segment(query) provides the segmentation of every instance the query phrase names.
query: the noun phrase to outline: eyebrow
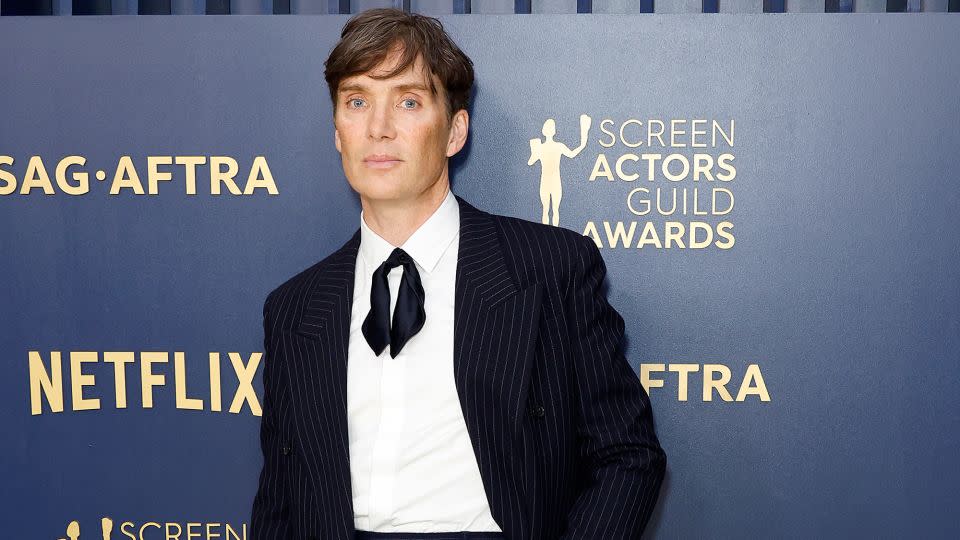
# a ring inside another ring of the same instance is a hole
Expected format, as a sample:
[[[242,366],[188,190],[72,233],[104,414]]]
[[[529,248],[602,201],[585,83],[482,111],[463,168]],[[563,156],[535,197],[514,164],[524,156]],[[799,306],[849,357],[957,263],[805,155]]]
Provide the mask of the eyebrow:
[[[426,93],[430,93],[429,89],[421,83],[403,83],[395,86],[391,89],[403,92],[406,91],[417,90]],[[368,87],[358,83],[351,83],[340,86],[338,93],[342,93],[356,91],[367,91]]]

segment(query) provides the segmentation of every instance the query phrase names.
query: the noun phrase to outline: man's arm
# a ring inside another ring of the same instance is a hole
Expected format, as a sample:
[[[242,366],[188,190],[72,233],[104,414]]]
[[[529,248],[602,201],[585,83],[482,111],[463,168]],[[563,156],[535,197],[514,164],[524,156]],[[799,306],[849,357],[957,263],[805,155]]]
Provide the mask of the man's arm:
[[[289,536],[287,485],[288,480],[285,474],[286,465],[285,460],[290,456],[282,454],[285,443],[280,427],[282,424],[281,420],[288,412],[289,397],[281,359],[277,354],[272,338],[274,318],[271,312],[271,296],[266,299],[263,309],[264,347],[265,356],[263,378],[264,396],[261,422],[260,439],[263,456],[263,466],[259,479],[258,490],[253,503],[251,525],[251,538],[258,540],[286,540]]]
[[[607,268],[596,245],[588,237],[581,237],[576,250],[578,254],[566,307],[570,324],[572,350],[578,387],[579,416],[578,423],[579,454],[584,463],[584,485],[569,514],[564,539],[639,539],[657,502],[666,464],[666,457],[654,432],[649,399],[637,376],[623,355],[621,345],[624,332],[624,320],[607,301],[601,290]]]

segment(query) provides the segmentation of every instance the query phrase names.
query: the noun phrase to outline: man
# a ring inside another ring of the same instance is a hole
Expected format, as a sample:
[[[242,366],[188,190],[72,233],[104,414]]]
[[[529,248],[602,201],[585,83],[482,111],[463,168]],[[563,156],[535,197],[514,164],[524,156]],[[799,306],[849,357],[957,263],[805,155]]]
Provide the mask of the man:
[[[468,103],[473,81],[473,65],[432,18],[381,8],[351,18],[325,65],[334,108],[335,139],[348,183],[359,194],[362,208],[358,231],[337,251],[268,294],[264,307],[264,397],[261,436],[264,464],[251,514],[253,539],[310,538],[323,539],[639,539],[656,502],[666,462],[653,429],[648,396],[620,350],[625,323],[600,292],[606,268],[594,242],[569,230],[482,212],[450,192],[448,160],[464,146],[469,127]]]

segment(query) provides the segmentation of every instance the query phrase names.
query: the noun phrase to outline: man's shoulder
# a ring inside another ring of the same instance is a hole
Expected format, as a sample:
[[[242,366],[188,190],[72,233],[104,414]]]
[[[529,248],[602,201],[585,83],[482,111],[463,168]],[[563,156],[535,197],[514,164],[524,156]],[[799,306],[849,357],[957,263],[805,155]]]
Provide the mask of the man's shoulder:
[[[520,282],[537,281],[564,282],[570,277],[579,261],[594,244],[592,240],[573,230],[510,216],[495,214],[490,214],[496,223],[501,239],[501,245],[511,261]]]
[[[461,220],[467,214],[467,219],[479,218],[483,222],[491,221],[498,234],[501,244],[507,252],[507,256],[528,259],[535,257],[544,262],[549,262],[557,258],[566,259],[576,256],[576,251],[590,247],[586,244],[595,245],[592,240],[573,230],[507,215],[495,213],[480,209],[458,196],[461,203]]]
[[[344,244],[319,261],[300,271],[277,286],[266,296],[264,309],[266,310],[271,305],[281,306],[302,303],[310,293],[316,287],[318,280],[339,274],[352,271],[355,263],[355,258],[345,256],[351,247],[355,248],[358,232]]]
[[[490,214],[497,223],[498,227],[504,234],[504,241],[512,244],[525,245],[573,245],[582,244],[587,238],[573,230],[516,217],[491,213]]]

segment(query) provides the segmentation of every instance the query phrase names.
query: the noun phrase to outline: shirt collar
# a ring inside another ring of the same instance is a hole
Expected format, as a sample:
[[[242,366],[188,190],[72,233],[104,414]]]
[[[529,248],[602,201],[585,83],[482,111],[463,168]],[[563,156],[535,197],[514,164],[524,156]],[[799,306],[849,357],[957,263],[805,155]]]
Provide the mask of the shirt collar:
[[[411,256],[419,268],[428,273],[432,272],[441,257],[459,232],[459,206],[452,192],[448,189],[444,200],[434,212],[400,247]],[[360,224],[361,235],[359,248],[369,272],[375,269],[387,259],[395,247],[368,227],[363,218],[363,213],[361,209]]]

